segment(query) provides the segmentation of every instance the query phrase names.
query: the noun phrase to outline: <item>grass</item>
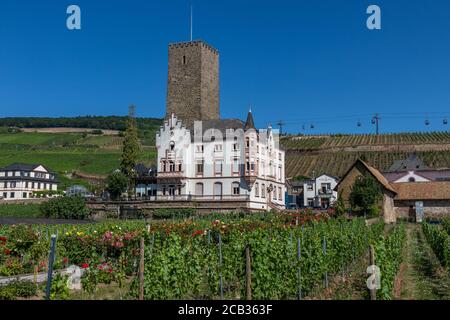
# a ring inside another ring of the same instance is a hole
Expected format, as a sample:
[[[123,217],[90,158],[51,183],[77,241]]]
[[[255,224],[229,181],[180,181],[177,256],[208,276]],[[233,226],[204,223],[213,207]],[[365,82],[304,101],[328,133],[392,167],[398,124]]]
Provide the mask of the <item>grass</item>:
[[[407,243],[404,255],[405,255],[403,269],[404,270],[400,276],[403,284],[400,292],[396,298],[398,299],[419,300],[450,300],[450,274],[440,265],[439,261],[426,241],[420,225],[409,224],[407,228]]]
[[[41,216],[41,212],[39,210],[39,204],[33,204],[29,203],[31,204],[1,204],[0,207],[0,217],[39,217]]]
[[[74,143],[78,140],[81,139],[82,135],[77,133],[62,133],[58,134],[46,133],[17,133],[13,134],[0,134],[0,144],[38,145],[51,146],[65,145]]]

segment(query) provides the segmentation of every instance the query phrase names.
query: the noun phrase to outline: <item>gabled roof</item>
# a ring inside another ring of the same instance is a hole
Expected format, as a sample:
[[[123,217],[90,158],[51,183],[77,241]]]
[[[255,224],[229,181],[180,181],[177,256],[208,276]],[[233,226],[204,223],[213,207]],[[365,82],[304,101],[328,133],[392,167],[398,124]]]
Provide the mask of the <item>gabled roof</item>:
[[[397,195],[394,200],[415,200],[419,201],[424,200],[450,200],[450,181],[431,181],[433,182],[399,183],[393,185],[397,191]]]
[[[337,190],[342,181],[344,181],[346,177],[357,164],[361,164],[382,186],[385,189],[395,194],[397,194],[397,192],[391,185],[387,179],[382,175],[380,171],[369,165],[367,163],[360,159],[358,159],[343,176],[339,182],[336,186],[334,190]]]
[[[37,167],[42,166],[47,172],[52,173],[54,173],[46,167],[42,165],[38,164],[30,164],[18,163],[14,163],[2,168],[0,168],[0,171],[32,171],[36,169]]]

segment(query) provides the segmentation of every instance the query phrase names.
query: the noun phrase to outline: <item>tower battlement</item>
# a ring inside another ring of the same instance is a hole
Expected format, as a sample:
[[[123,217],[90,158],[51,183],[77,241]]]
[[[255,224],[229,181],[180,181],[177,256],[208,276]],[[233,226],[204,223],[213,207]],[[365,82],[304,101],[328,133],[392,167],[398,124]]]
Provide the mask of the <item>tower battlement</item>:
[[[214,53],[218,55],[219,53],[219,51],[215,48],[202,40],[196,40],[194,41],[183,42],[173,43],[169,44],[169,48],[179,48],[195,46],[200,46],[204,48],[206,48],[210,50]]]

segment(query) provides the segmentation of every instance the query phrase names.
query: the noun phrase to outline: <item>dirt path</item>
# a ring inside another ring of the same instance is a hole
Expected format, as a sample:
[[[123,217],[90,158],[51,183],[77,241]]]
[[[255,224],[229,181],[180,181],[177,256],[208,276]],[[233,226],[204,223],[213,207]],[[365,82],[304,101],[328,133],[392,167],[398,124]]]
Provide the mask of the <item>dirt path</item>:
[[[400,267],[400,271],[396,279],[394,294],[394,299],[411,300],[450,300],[450,274],[444,270],[427,242],[422,232],[420,225],[412,224],[407,224],[407,239],[404,251],[404,261]]]

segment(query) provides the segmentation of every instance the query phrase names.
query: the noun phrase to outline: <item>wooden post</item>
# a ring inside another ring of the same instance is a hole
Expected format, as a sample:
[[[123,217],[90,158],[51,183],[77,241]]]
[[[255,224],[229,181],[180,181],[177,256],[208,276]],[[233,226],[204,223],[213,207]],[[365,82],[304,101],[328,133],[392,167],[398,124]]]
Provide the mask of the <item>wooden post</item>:
[[[370,266],[375,265],[375,251],[373,245],[370,245],[369,248],[369,264]],[[370,292],[370,299],[372,300],[376,300],[376,288],[374,288],[369,290]]]
[[[46,290],[46,300],[50,300],[51,286],[52,282],[53,270],[54,259],[55,255],[56,241],[56,235],[52,233],[51,238],[51,245],[48,263],[48,272]]]
[[[142,236],[140,239],[140,255],[139,274],[139,300],[144,300],[144,239]]]
[[[223,285],[222,270],[222,244],[220,231],[218,235],[219,245],[219,280],[220,296],[222,301],[224,297],[223,289]]]
[[[245,249],[246,263],[246,299],[248,300],[252,300],[251,278],[251,264],[250,249],[248,244]]]

